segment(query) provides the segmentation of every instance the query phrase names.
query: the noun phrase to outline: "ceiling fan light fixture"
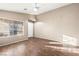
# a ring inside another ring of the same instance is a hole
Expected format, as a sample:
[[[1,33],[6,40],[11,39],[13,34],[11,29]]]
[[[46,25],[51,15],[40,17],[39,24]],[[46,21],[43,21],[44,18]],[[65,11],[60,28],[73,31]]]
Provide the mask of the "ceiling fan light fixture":
[[[37,11],[38,11],[38,9],[36,7],[32,10]]]
[[[38,8],[37,4],[36,2],[33,10],[36,11],[38,11],[39,7]]]

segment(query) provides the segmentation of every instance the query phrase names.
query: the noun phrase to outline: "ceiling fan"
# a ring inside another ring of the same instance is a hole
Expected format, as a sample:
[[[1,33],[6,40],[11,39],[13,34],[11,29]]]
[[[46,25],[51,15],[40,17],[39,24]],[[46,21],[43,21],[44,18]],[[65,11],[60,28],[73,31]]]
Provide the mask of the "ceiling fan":
[[[35,2],[33,10],[35,11],[35,12],[39,10],[38,4],[36,3]]]

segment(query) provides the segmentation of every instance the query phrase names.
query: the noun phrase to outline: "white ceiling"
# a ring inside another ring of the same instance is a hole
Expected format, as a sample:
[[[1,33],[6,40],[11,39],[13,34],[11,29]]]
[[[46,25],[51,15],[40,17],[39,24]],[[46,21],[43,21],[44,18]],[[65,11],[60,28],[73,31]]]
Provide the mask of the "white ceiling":
[[[38,3],[39,10],[35,12],[33,9],[35,6],[34,5],[36,4],[32,3],[0,3],[0,9],[3,10],[13,11],[22,13],[26,13],[36,15],[49,11],[54,9],[70,4],[68,3]],[[27,10],[24,10],[24,8],[27,8]]]

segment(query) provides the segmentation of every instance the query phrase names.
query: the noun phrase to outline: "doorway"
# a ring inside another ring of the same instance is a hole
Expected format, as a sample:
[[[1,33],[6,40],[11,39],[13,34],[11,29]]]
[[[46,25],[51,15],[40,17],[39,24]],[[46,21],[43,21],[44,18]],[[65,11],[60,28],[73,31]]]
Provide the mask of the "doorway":
[[[28,37],[33,37],[33,22],[28,21]]]

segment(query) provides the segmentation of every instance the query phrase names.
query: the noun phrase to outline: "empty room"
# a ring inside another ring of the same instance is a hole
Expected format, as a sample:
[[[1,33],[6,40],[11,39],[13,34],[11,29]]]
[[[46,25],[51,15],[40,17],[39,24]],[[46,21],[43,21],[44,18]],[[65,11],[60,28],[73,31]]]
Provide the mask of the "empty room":
[[[79,12],[78,14],[79,10],[79,3],[0,3],[0,56],[79,56]]]

